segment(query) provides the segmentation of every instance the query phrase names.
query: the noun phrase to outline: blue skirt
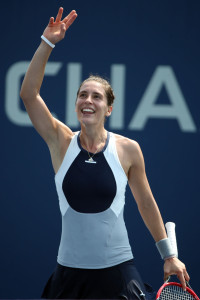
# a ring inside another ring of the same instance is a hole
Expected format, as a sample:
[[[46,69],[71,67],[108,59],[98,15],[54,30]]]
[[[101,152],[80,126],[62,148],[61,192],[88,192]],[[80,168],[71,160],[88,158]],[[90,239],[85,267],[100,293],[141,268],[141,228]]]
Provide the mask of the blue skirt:
[[[149,300],[155,299],[155,294],[150,286],[144,283],[143,282],[134,264],[134,260],[130,260],[112,267],[101,269],[82,269],[66,267],[59,264],[57,264],[55,271],[48,280],[41,297],[47,299],[138,299]]]

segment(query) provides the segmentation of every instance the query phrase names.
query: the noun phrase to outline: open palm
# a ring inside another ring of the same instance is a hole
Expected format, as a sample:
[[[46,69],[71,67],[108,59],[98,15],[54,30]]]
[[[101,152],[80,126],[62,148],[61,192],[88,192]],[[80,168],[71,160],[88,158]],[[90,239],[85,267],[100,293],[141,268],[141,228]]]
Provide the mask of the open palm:
[[[54,22],[54,17],[51,17],[48,25],[45,29],[43,34],[51,43],[55,44],[64,38],[67,30],[77,17],[77,14],[75,10],[73,10],[62,20],[63,9],[64,8],[60,7],[55,21]]]

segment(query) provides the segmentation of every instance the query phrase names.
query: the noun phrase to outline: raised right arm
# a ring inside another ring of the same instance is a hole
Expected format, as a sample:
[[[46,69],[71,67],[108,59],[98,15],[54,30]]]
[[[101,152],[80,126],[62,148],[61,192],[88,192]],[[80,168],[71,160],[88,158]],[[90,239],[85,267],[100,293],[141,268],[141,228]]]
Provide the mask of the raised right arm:
[[[63,130],[70,135],[72,134],[71,130],[66,126],[54,118],[48,109],[46,105],[40,95],[40,90],[44,77],[45,67],[51,53],[52,49],[47,43],[42,40],[32,59],[23,81],[20,94],[30,118],[34,126],[38,132],[49,146],[57,141],[59,134],[59,130]],[[65,37],[66,31],[69,27],[74,21],[76,19],[77,15],[75,11],[73,11],[66,17],[61,21],[63,10],[63,8],[60,8],[57,16],[55,22],[53,16],[50,20],[48,25],[44,31],[43,35],[53,44],[57,43]]]

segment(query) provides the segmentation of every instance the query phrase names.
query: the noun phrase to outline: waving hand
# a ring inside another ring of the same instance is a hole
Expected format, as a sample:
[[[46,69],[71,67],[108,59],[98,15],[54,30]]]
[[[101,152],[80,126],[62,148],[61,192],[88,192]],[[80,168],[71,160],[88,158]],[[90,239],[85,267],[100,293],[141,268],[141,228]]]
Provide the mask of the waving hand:
[[[30,118],[34,126],[38,132],[42,137],[48,145],[54,153],[60,153],[52,149],[56,149],[57,146],[60,149],[58,145],[62,139],[71,136],[72,132],[68,127],[62,124],[52,116],[47,106],[43,100],[40,94],[40,90],[44,77],[45,67],[51,53],[53,47],[48,43],[42,40],[33,57],[31,61],[23,81],[20,94]],[[62,19],[63,12],[63,8],[60,6],[55,22],[53,17],[51,17],[49,23],[45,29],[43,35],[47,40],[53,44],[57,43],[64,38],[67,30],[77,17],[76,11],[72,10],[66,17]],[[55,170],[57,170],[59,165],[56,164],[61,158],[56,154],[53,161],[56,166]]]
[[[57,43],[65,37],[65,34],[68,29],[70,26],[75,20],[77,16],[77,14],[75,10],[72,10],[62,21],[63,9],[64,8],[60,7],[55,21],[54,22],[54,17],[51,17],[48,25],[45,29],[43,33],[43,34],[51,43],[55,44]]]

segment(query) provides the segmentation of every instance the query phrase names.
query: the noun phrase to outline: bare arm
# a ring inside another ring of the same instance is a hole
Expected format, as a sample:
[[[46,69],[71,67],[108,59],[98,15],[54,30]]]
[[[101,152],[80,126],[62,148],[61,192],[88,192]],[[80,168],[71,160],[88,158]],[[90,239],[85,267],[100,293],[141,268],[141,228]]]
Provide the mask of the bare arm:
[[[22,84],[20,95],[23,101],[27,111],[34,126],[39,133],[48,144],[54,143],[58,138],[60,128],[62,131],[65,127],[65,133],[71,134],[71,130],[67,126],[61,126],[61,122],[58,122],[51,114],[43,100],[40,95],[40,89],[43,81],[45,68],[47,62],[51,53],[52,49],[48,44],[42,41],[34,55],[26,74],[24,80]],[[51,17],[48,25],[44,31],[43,35],[52,43],[55,44],[62,40],[65,36],[66,31],[69,27],[74,21],[76,19],[77,15],[75,11],[73,11],[66,17],[61,21],[63,10],[63,8],[60,8],[55,22],[53,17]]]
[[[131,166],[129,170],[128,177],[130,187],[136,201],[138,208],[143,219],[147,227],[151,233],[155,241],[157,242],[167,237],[165,229],[161,215],[155,200],[152,193],[146,176],[144,160],[142,152],[138,144],[134,142],[130,142],[130,145],[128,149],[129,153],[129,157],[132,157],[131,162]],[[175,274],[177,275],[184,289],[186,288],[185,278],[189,282],[189,276],[183,263],[175,257],[165,260],[164,269],[164,279],[166,280],[168,276]]]
[[[146,175],[143,156],[139,146],[136,142],[133,146],[134,149],[133,154],[133,160],[132,165],[129,171],[128,178],[130,187],[136,201],[138,208],[143,219],[147,227],[151,233],[153,237],[156,242],[167,237],[162,218],[159,210],[150,188]]]

